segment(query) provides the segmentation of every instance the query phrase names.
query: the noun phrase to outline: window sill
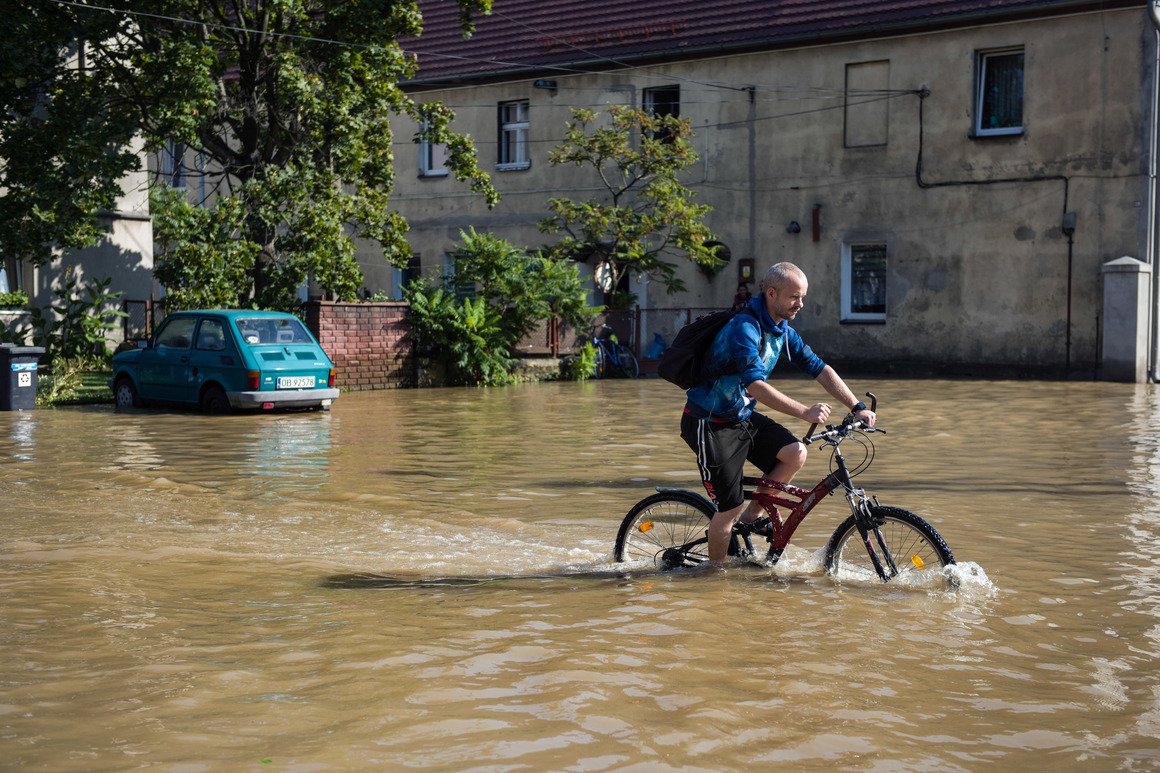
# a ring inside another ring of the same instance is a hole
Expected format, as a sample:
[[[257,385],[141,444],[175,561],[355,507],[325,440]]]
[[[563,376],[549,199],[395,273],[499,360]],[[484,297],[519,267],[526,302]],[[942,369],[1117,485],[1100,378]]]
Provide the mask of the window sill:
[[[419,179],[437,179],[447,177],[449,174],[449,170],[444,169],[442,170],[420,171],[418,175]]]
[[[1023,135],[1025,131],[1023,127],[1017,127],[1019,128],[990,130],[983,131],[977,129],[972,131],[969,136],[972,139],[1006,138],[1019,137]]]
[[[840,319],[840,324],[875,325],[884,325],[887,321],[885,316],[872,316],[866,315],[862,316],[848,317]]]
[[[531,166],[530,160],[529,162],[496,164],[495,168],[497,172],[514,171],[520,171],[529,169]]]

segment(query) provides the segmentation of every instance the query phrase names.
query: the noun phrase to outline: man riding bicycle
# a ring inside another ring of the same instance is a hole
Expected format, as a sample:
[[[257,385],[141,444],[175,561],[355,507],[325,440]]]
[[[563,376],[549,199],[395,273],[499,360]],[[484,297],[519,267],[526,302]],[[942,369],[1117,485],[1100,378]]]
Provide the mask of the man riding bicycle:
[[[782,262],[772,266],[761,281],[761,294],[748,301],[747,312],[739,313],[719,331],[706,357],[708,373],[723,373],[687,391],[687,400],[681,423],[681,436],[696,454],[703,483],[717,510],[708,529],[708,557],[716,566],[724,563],[734,522],[741,515],[741,522],[759,533],[769,530],[767,518],[755,500],[746,511],[742,480],[746,459],[755,465],[764,477],[788,484],[805,463],[807,449],[788,429],[753,409],[758,403],[810,423],[825,423],[832,410],[825,402],[806,407],[767,383],[768,376],[782,356],[813,377],[832,396],[856,414],[857,418],[873,427],[876,415],[860,402],[834,370],[823,362],[788,324],[803,307],[808,284],[804,273],[794,263]]]

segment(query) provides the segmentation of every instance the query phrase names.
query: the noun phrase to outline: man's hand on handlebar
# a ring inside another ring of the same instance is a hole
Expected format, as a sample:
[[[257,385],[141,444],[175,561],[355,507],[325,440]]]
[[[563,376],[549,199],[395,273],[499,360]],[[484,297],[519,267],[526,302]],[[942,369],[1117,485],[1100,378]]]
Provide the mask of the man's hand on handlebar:
[[[831,407],[825,403],[818,403],[807,408],[800,418],[815,424],[823,424],[831,414]]]
[[[862,421],[867,427],[874,427],[876,420],[876,416],[875,412],[869,409],[865,409],[855,412],[853,415],[855,421]]]

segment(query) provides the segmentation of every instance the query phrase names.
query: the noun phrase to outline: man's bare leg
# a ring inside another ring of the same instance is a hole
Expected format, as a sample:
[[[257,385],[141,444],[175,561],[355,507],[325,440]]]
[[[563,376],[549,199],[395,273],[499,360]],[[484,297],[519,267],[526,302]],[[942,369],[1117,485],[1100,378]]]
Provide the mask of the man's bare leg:
[[[744,505],[740,505],[730,510],[717,512],[712,519],[708,531],[708,555],[711,563],[719,566],[723,565],[727,557],[729,543],[734,521],[744,508]]]

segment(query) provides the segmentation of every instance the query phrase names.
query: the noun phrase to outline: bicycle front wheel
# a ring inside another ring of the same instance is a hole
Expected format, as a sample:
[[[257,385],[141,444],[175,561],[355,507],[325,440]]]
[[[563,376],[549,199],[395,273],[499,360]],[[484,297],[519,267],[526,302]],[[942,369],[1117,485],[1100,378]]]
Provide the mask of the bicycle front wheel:
[[[601,379],[606,376],[608,365],[608,359],[606,351],[602,345],[597,344],[595,347],[595,358],[594,379]]]
[[[628,348],[624,346],[619,346],[617,352],[618,364],[621,371],[626,378],[633,379],[637,379],[639,375],[639,363],[633,352]]]
[[[624,518],[616,539],[614,557],[617,562],[645,563],[662,570],[701,565],[708,560],[707,543],[707,529],[716,511],[707,501],[688,492],[666,491],[649,496],[635,505]],[[738,550],[738,539],[732,535],[729,553],[734,556]]]
[[[937,570],[955,562],[951,550],[933,527],[917,515],[899,508],[879,506],[870,506],[870,512],[877,531],[882,537],[880,542],[872,532],[871,539],[887,574],[893,574],[888,564],[882,554],[887,553],[900,578],[923,569]],[[876,580],[880,578],[863,542],[852,514],[835,531],[826,548],[824,564],[827,570],[833,574],[857,580]]]

